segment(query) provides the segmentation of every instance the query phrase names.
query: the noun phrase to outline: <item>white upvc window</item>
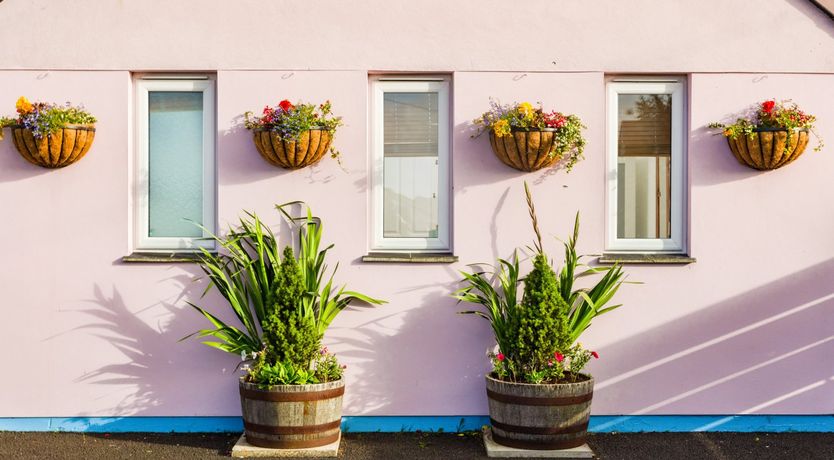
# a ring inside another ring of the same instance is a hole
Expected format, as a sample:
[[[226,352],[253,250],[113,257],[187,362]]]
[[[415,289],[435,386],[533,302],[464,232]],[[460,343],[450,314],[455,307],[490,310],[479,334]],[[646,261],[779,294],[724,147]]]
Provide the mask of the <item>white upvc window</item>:
[[[371,250],[425,252],[447,252],[451,250],[449,165],[450,139],[450,81],[446,78],[402,79],[380,77],[371,79],[371,152],[372,177]]]
[[[685,238],[686,234],[685,113],[685,87],[683,78],[613,80],[607,83],[608,138],[607,179],[607,250],[614,252],[640,252],[683,253],[687,251]]]
[[[214,241],[201,239],[210,235],[195,224],[202,225],[211,232],[215,232],[215,81],[208,77],[184,78],[173,77],[169,79],[154,76],[135,80],[135,127],[136,151],[134,209],[134,245],[137,250],[194,251],[200,247],[214,248]]]

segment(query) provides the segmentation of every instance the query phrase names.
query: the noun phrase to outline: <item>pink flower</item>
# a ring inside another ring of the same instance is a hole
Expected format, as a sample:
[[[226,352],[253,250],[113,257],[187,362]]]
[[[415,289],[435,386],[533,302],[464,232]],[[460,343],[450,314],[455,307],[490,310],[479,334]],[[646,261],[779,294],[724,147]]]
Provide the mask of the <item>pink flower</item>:
[[[599,359],[599,355],[596,351],[592,351],[591,354],[595,359]]]
[[[499,352],[496,356],[496,357],[499,361],[503,361],[505,359],[505,355],[503,353]]]
[[[564,358],[564,356],[563,354],[559,352],[555,352],[554,355],[555,358],[557,362],[563,362]]]
[[[551,360],[548,361],[548,366],[551,367],[553,366],[553,361]]]

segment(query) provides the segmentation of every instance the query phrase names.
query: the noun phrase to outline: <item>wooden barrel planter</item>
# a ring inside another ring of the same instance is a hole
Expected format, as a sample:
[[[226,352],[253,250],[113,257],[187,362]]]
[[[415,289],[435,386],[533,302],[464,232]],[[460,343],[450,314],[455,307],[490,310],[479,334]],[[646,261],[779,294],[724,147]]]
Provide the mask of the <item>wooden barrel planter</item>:
[[[779,168],[794,161],[803,153],[809,142],[809,130],[793,130],[760,128],[753,131],[752,136],[740,135],[734,139],[727,136],[728,144],[734,156],[740,164],[759,170],[771,170]]]
[[[95,137],[95,127],[91,125],[67,125],[54,133],[40,138],[35,138],[31,129],[18,125],[10,126],[12,138],[15,146],[22,157],[31,163],[46,168],[61,168],[77,162],[89,151]]]
[[[526,131],[514,130],[508,135],[497,137],[491,129],[489,133],[490,144],[495,155],[505,164],[520,171],[531,172],[550,166],[560,158],[551,154],[554,141],[555,129],[549,128],[542,129]]]
[[[241,381],[239,387],[246,440],[249,444],[260,447],[284,449],[294,449],[318,447],[333,443],[339,439],[344,389],[344,379],[320,384],[271,386],[269,390],[259,390],[258,385]]]
[[[486,382],[492,437],[495,442],[513,448],[540,450],[567,449],[584,445],[586,440],[594,382],[592,377],[579,373],[579,381],[575,383],[543,384],[532,384],[505,382],[486,376]]]
[[[254,142],[258,151],[265,160],[273,165],[288,169],[297,169],[312,165],[320,161],[330,148],[334,133],[324,129],[312,129],[302,133],[296,141],[283,140],[279,133],[263,129],[254,129]]]

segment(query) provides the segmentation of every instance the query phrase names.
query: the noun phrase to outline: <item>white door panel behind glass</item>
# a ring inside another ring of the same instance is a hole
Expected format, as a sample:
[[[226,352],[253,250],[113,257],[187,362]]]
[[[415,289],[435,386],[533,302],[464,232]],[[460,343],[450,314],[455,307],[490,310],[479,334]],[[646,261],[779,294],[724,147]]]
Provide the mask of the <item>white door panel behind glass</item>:
[[[384,118],[383,225],[383,237],[388,238],[436,238],[438,234],[438,92],[411,93],[407,92],[385,92],[384,97]]]

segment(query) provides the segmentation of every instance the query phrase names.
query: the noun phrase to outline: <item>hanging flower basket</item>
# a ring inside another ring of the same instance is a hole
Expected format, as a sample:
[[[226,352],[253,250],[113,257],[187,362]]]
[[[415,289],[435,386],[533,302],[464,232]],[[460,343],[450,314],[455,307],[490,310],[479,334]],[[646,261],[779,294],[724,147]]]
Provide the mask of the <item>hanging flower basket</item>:
[[[543,128],[543,129],[524,131],[514,129],[510,134],[498,137],[493,131],[489,132],[490,144],[495,155],[506,165],[521,171],[532,172],[550,166],[560,158],[552,153],[555,129]]]
[[[814,130],[815,117],[800,110],[797,105],[789,101],[768,100],[755,105],[746,117],[739,117],[733,123],[710,123],[708,128],[719,129],[726,138],[732,154],[740,164],[759,170],[770,170],[777,169],[794,161],[804,152],[809,142],[809,134],[817,134]],[[818,144],[813,150],[820,151],[823,145],[822,140],[817,135]]]
[[[809,130],[803,129],[790,131],[785,129],[773,128],[758,128],[748,135],[742,135],[735,138],[727,137],[728,144],[734,156],[740,164],[759,170],[771,170],[779,168],[796,160],[805,150],[809,141]]]
[[[315,164],[321,160],[330,148],[333,137],[330,131],[321,128],[304,131],[294,140],[285,139],[277,132],[264,128],[253,128],[255,146],[263,158],[272,165],[288,169],[298,169]]]
[[[315,164],[321,160],[328,151],[335,159],[340,154],[331,146],[337,127],[341,126],[341,117],[332,116],[330,101],[319,105],[298,103],[293,105],[289,100],[284,100],[274,107],[266,106],[261,117],[253,117],[251,112],[245,112],[245,127],[253,131],[255,146],[262,157],[270,164],[287,169],[298,169]]]
[[[491,109],[472,122],[477,129],[476,137],[486,131],[489,135],[491,148],[498,159],[508,166],[521,171],[530,172],[551,166],[563,160],[566,168],[569,172],[577,161],[582,160],[585,141],[581,132],[585,127],[577,116],[555,112],[545,113],[541,107],[535,108],[528,102],[504,105],[491,100]]]
[[[20,125],[11,125],[11,137],[17,150],[24,159],[35,165],[47,168],[61,168],[77,162],[90,150],[95,136],[95,127],[91,125],[66,125],[53,133],[40,137],[35,137],[32,130]]]
[[[20,97],[16,104],[17,118],[0,117],[0,139],[3,139],[2,127],[10,127],[11,137],[17,150],[24,159],[35,165],[47,168],[61,168],[77,162],[89,151],[95,137],[95,118],[81,107],[40,102],[32,103],[24,97]]]

